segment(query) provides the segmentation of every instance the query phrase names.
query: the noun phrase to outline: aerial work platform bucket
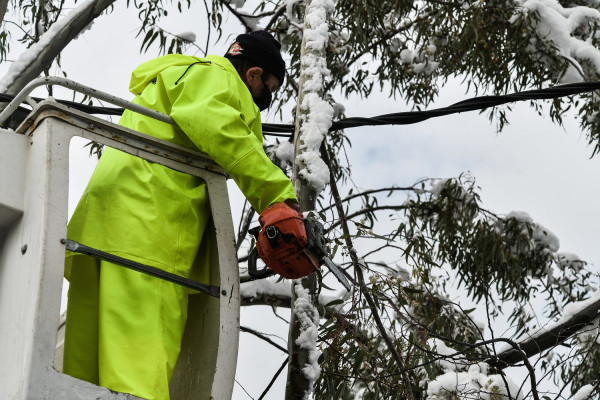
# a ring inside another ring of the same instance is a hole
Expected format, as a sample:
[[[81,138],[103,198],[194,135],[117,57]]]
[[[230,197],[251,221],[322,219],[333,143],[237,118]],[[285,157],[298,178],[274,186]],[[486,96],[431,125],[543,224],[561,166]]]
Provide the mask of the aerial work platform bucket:
[[[60,373],[60,362],[54,363],[59,322],[67,228],[69,144],[72,137],[79,136],[191,175],[201,177],[207,184],[215,235],[211,260],[211,286],[218,287],[218,299],[203,293],[190,295],[186,328],[181,351],[170,386],[171,398],[176,399],[231,399],[237,360],[239,328],[239,278],[232,220],[229,205],[225,172],[204,154],[128,129],[51,101],[41,102],[16,130],[0,129],[0,388],[3,399],[41,400],[46,399],[136,399],[132,395],[117,393]]]

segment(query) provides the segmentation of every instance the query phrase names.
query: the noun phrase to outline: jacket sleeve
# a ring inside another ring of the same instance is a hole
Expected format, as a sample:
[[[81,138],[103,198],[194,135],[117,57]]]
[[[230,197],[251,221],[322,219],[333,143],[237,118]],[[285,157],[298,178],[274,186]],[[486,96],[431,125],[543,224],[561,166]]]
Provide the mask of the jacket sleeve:
[[[186,77],[177,84],[166,88],[172,104],[170,114],[179,127],[201,152],[205,152],[231,176],[254,208],[259,213],[273,203],[296,198],[290,180],[265,154],[262,143],[246,124],[239,95],[233,78],[230,73],[213,66],[199,66],[188,71]]]

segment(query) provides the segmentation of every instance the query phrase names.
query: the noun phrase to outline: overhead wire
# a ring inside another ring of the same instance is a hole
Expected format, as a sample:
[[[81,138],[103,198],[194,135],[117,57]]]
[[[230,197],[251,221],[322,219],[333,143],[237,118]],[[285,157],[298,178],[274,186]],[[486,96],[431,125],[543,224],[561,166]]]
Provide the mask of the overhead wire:
[[[414,124],[431,118],[464,112],[480,110],[518,101],[552,99],[589,92],[600,89],[600,82],[581,82],[577,83],[560,85],[549,88],[532,90],[503,95],[495,95],[481,96],[461,101],[446,107],[429,110],[392,113],[373,117],[351,117],[333,122],[329,130],[332,131],[363,126],[400,125]],[[295,126],[287,124],[263,124],[263,134],[281,136],[285,133],[292,134]]]
[[[519,101],[552,99],[600,90],[600,82],[580,82],[560,85],[548,88],[531,90],[503,95],[494,95],[480,96],[458,102],[449,106],[430,110],[400,112],[370,117],[352,117],[334,121],[328,131],[333,131],[364,126],[401,125],[413,124],[437,117],[471,111],[475,111]],[[57,102],[90,114],[115,115],[121,115],[124,109],[116,107],[103,107],[83,104],[72,101],[56,99]],[[296,129],[293,124],[262,123],[263,135],[279,137],[291,137]],[[7,94],[0,94],[0,102],[9,102],[15,97]],[[36,101],[41,101],[41,98],[32,98]]]

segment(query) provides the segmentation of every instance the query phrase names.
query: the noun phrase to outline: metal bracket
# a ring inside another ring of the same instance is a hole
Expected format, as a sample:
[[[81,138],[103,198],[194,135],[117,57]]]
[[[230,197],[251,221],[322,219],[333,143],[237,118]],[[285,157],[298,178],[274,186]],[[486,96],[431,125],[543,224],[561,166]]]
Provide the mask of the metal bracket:
[[[66,245],[66,249],[70,251],[102,259],[129,269],[171,282],[188,288],[203,292],[213,297],[220,298],[220,287],[205,284],[167,272],[160,269],[143,264],[105,252],[84,245],[69,239],[62,239],[61,242]]]

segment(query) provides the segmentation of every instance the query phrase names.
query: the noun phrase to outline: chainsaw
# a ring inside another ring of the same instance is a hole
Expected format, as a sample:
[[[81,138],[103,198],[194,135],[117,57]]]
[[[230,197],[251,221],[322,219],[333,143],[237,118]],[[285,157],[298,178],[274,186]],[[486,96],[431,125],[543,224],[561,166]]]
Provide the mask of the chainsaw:
[[[256,247],[251,251],[248,261],[248,271],[250,276],[255,279],[265,278],[276,273],[286,278],[297,279],[308,275],[318,270],[320,265],[325,264],[341,284],[350,292],[351,287],[347,279],[338,266],[330,259],[327,247],[327,241],[323,234],[324,228],[311,212],[305,219],[301,213],[282,203],[275,203],[263,211],[259,218],[260,225],[248,231],[256,237]],[[257,270],[257,260],[259,256],[267,266],[262,270]]]

